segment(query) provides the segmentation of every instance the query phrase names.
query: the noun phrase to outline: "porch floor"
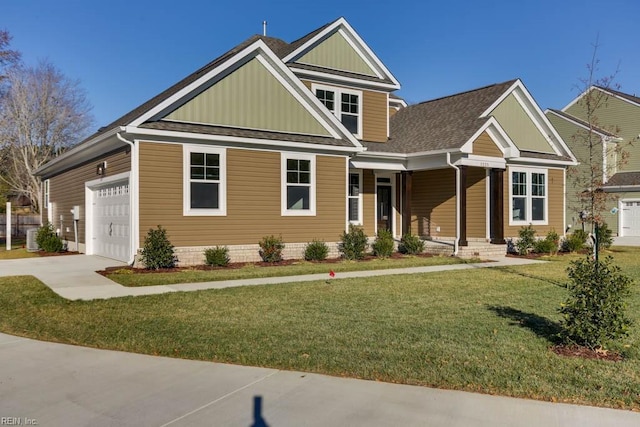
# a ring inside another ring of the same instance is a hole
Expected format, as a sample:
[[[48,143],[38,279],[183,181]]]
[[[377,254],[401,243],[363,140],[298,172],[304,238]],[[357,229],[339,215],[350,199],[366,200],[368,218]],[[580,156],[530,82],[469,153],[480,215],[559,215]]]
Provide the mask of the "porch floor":
[[[462,258],[469,258],[492,259],[500,258],[506,256],[507,250],[507,244],[494,244],[484,241],[468,241],[468,246],[459,246],[458,251],[458,256]],[[425,252],[435,254],[448,256],[453,255],[454,249],[454,239],[430,239],[425,241]]]

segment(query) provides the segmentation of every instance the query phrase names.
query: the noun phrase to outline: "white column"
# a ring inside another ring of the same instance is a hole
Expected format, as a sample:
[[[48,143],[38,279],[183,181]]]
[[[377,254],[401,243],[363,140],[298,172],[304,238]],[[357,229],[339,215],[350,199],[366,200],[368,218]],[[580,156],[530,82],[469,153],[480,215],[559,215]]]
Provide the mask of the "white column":
[[[11,250],[11,228],[12,230],[11,221],[11,203],[7,201],[6,206],[6,249],[7,251]]]

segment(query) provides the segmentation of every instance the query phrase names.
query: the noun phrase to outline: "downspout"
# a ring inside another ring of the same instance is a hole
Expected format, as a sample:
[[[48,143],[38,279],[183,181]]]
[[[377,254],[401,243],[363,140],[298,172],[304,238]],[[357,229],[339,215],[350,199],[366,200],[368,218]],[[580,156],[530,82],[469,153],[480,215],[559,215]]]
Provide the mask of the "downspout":
[[[456,256],[458,255],[459,247],[460,225],[460,198],[458,194],[460,183],[460,170],[458,166],[454,165],[451,161],[451,157],[450,152],[446,152],[446,161],[449,166],[453,168],[456,172],[456,182],[455,186],[456,198],[456,236],[454,242],[454,251],[453,255]]]
[[[120,132],[116,132],[116,137],[121,141],[129,145],[131,149],[131,170],[129,186],[130,202],[130,219],[131,223],[130,238],[130,247],[132,251],[130,259],[128,262],[132,267],[135,263],[137,249],[135,243],[135,237],[137,232],[136,221],[136,215],[134,215],[134,211],[138,205],[135,202],[135,195],[137,190],[134,186],[137,181],[137,158],[134,142],[128,140],[121,136]]]

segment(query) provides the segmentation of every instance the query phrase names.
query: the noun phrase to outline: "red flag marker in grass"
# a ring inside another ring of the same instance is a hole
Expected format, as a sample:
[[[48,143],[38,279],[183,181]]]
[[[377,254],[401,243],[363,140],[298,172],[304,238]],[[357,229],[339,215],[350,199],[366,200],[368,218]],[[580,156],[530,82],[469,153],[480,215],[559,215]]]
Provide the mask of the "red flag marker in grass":
[[[330,278],[334,278],[335,276],[335,272],[332,270],[330,270],[329,274]]]

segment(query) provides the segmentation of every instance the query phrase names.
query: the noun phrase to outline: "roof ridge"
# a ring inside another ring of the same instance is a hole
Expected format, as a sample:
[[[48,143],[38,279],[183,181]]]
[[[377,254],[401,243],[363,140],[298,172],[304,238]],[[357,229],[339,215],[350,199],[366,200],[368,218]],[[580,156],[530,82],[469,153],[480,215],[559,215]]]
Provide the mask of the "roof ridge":
[[[506,85],[507,83],[512,84],[519,79],[512,79],[512,80],[491,84],[486,86],[465,91],[445,96],[440,97],[425,101],[423,101],[414,105],[420,105],[443,100],[449,98],[480,91],[495,87],[497,86]]]

